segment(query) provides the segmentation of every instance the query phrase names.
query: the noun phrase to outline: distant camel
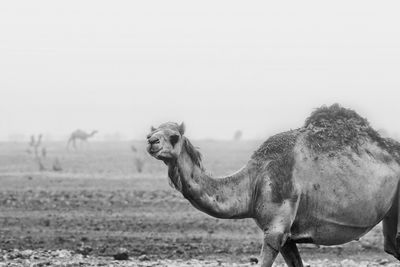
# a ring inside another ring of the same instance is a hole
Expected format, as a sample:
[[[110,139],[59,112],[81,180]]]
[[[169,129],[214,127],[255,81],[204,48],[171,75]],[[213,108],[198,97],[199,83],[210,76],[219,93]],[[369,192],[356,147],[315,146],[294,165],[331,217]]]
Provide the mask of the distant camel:
[[[71,143],[71,141],[73,146],[76,150],[76,140],[81,140],[81,142],[87,142],[87,140],[95,135],[98,131],[96,130],[92,131],[90,134],[85,132],[85,131],[78,129],[73,132],[70,137],[67,144],[67,147],[68,149]]]
[[[154,157],[164,162],[168,167],[168,174],[171,183],[196,208],[214,217],[230,219],[253,218],[264,233],[261,266],[270,267],[280,252],[289,267],[303,267],[296,243],[312,243],[320,245],[339,245],[357,239],[366,233],[383,220],[384,250],[400,260],[400,199],[398,190],[400,178],[400,143],[390,138],[383,138],[369,124],[366,120],[353,111],[336,105],[322,107],[313,112],[303,127],[272,136],[255,152],[244,168],[232,175],[222,178],[212,178],[204,168],[199,151],[195,148],[184,134],[184,124],[165,123],[157,128],[153,128],[147,138],[148,144],[147,151]]]

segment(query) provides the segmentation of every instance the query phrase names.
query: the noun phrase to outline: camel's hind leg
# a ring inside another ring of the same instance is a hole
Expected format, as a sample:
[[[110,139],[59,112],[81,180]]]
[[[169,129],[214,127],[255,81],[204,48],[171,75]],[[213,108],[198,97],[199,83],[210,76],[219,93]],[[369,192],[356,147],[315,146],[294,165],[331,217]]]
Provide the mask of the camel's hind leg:
[[[289,267],[303,267],[303,264],[298,250],[295,242],[291,240],[288,239],[280,251],[286,263]]]
[[[400,220],[399,215],[400,217],[399,207],[400,207],[399,203],[400,201],[399,192],[397,192],[394,202],[391,208],[383,220],[383,223],[384,247],[385,252],[389,253],[399,260],[400,260]]]

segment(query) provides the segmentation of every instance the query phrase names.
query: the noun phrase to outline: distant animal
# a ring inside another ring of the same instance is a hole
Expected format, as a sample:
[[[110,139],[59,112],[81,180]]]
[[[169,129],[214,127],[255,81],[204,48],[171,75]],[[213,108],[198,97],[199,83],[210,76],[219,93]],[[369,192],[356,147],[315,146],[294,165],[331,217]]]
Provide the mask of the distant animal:
[[[184,125],[170,122],[162,124],[157,128],[152,128],[147,137],[149,154],[167,165],[171,185],[182,193],[194,207],[214,217],[230,219],[253,218],[263,232],[263,241],[261,267],[270,267],[280,252],[288,266],[298,267],[303,265],[296,243],[311,243],[321,245],[339,245],[357,239],[366,233],[383,220],[384,250],[400,260],[399,188],[400,172],[400,143],[392,139],[382,137],[369,125],[368,121],[360,116],[354,111],[336,104],[328,107],[324,106],[314,111],[306,121],[303,127],[274,135],[265,141],[254,153],[246,165],[236,173],[222,178],[213,178],[205,170],[202,163],[201,155],[184,134],[185,130]]]
[[[90,133],[86,133],[85,131],[78,129],[71,133],[70,137],[67,144],[67,148],[69,148],[71,143],[72,143],[72,145],[76,150],[76,141],[79,140],[82,142],[87,142],[87,140],[95,135],[99,131],[95,130]]]

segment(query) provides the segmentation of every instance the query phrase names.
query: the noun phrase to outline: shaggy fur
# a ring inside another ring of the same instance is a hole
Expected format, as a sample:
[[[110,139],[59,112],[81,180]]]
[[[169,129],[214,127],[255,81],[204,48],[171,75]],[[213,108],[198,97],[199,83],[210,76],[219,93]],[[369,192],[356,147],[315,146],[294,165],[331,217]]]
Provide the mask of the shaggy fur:
[[[202,162],[202,158],[201,154],[191,143],[186,137],[183,137],[183,143],[184,141],[183,149],[185,149],[194,164],[195,164],[202,169],[203,169]]]
[[[185,150],[188,154],[193,163],[199,167],[203,170],[202,160],[201,158],[201,154],[191,143],[186,137],[182,137],[183,139],[183,145],[182,149]],[[170,182],[171,187],[178,190],[178,191],[182,191],[182,184],[180,176],[178,167],[176,162],[171,162],[173,163],[169,163],[168,174]]]
[[[340,105],[336,103],[328,107],[324,105],[312,112],[310,116],[306,119],[305,124],[305,128],[312,124],[317,126],[321,126],[326,125],[326,122],[330,122],[334,120],[340,120],[338,119],[347,120],[354,120],[354,124],[357,124],[365,127],[369,127],[369,124],[367,120],[359,115],[353,110],[341,107]]]
[[[253,159],[260,163],[269,162],[267,166],[267,170],[271,180],[272,197],[272,201],[278,203],[282,202],[285,199],[292,198],[293,190],[292,174],[294,163],[294,155],[293,151],[297,138],[300,133],[300,130],[293,130],[272,136],[268,140],[264,142],[258,150],[254,152],[252,159]]]
[[[323,153],[326,152],[334,152],[346,147],[351,147],[355,152],[359,152],[359,146],[368,139],[377,143],[377,145],[388,152],[399,165],[400,163],[400,143],[395,140],[388,138],[383,138],[377,131],[372,128],[366,119],[362,117],[354,111],[350,109],[344,108],[337,104],[333,104],[331,107],[323,106],[315,110],[307,119],[304,126],[306,133],[306,139],[309,145],[314,151]]]
[[[174,162],[168,164],[168,169],[169,185],[173,188],[179,191],[183,190],[182,189],[182,184],[179,173],[179,170],[176,162]]]
[[[366,119],[360,116],[353,110],[344,108],[337,104],[335,104],[329,107],[324,106],[314,111],[307,119],[304,126],[306,129],[306,139],[310,147],[317,152],[328,152],[337,151],[345,147],[351,147],[354,151],[358,152],[359,145],[367,139],[371,139],[373,141],[379,141],[382,139],[379,134],[371,127]]]

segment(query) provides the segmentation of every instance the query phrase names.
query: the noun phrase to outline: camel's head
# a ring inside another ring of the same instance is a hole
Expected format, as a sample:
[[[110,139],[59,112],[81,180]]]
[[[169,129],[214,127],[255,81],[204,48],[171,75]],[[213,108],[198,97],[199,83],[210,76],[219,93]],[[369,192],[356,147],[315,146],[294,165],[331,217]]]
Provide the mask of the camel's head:
[[[148,153],[157,159],[162,160],[166,163],[170,162],[177,159],[181,152],[184,144],[183,136],[185,129],[185,127],[183,123],[179,125],[179,124],[171,122],[166,123],[162,124],[157,128],[151,127],[151,132],[147,136],[148,145],[147,149]]]

